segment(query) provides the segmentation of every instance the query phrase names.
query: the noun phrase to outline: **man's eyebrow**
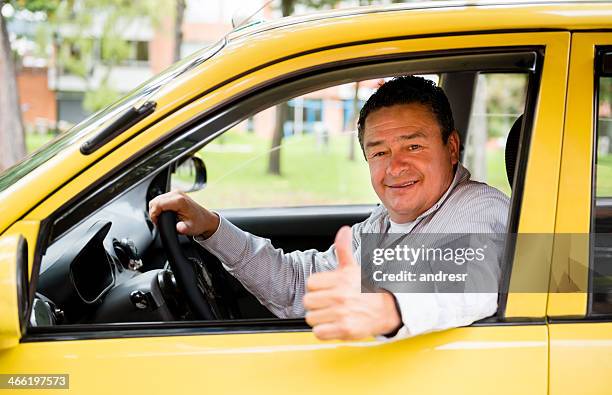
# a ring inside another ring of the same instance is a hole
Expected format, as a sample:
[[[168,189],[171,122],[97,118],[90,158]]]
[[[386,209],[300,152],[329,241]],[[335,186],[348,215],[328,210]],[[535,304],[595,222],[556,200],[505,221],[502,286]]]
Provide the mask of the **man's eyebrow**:
[[[426,136],[423,132],[419,131],[417,131],[412,133],[401,135],[397,139],[404,140],[411,140],[417,138],[426,138]],[[366,143],[366,148],[369,148],[377,146],[382,144],[384,142],[381,140],[376,140]]]
[[[417,138],[426,138],[426,134],[420,131],[417,131],[412,133],[398,136],[398,139],[403,140],[409,140]]]

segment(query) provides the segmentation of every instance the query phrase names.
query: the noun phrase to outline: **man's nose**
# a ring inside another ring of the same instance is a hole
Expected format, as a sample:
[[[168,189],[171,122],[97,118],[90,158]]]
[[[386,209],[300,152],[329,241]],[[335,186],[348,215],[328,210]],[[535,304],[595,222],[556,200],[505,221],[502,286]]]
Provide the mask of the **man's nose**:
[[[406,155],[402,155],[401,153],[392,153],[386,171],[389,176],[396,177],[400,175],[410,167],[410,163]]]

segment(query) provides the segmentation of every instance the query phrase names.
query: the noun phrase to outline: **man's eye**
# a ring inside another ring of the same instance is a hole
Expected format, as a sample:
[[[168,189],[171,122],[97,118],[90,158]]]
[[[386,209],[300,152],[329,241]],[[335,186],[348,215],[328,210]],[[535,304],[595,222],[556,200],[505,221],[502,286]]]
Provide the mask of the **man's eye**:
[[[377,157],[383,156],[386,153],[383,151],[379,151],[381,152],[376,152],[371,155],[372,158]]]
[[[421,148],[421,146],[417,144],[413,144],[408,147],[411,151],[417,150]]]

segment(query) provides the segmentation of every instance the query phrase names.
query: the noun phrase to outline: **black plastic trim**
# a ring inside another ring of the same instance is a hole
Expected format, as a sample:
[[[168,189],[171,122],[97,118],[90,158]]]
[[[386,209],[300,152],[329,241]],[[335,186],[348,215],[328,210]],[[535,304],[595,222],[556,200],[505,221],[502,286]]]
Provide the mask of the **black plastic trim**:
[[[304,319],[260,319],[252,320],[213,321],[201,322],[163,322],[118,324],[72,325],[28,328],[28,334],[21,339],[22,343],[49,341],[85,340],[120,338],[159,337],[197,335],[255,334],[268,333],[310,332],[311,328],[307,324]],[[508,320],[491,317],[473,323],[470,327],[546,325],[545,318],[515,318]]]
[[[29,329],[28,327],[29,319],[32,313],[33,301],[35,297],[40,271],[40,267],[42,260],[42,256],[46,253],[46,248],[49,243],[49,238],[51,234],[51,227],[52,223],[51,219],[48,218],[40,222],[39,229],[34,254],[34,258],[32,264],[32,269],[28,286],[28,294],[27,309],[25,317],[26,328],[21,331],[26,333]]]
[[[612,46],[597,46],[594,48],[595,54],[594,62],[593,87],[594,91],[593,98],[593,126],[594,130],[591,157],[591,198],[590,221],[590,234],[597,232],[595,220],[596,220],[597,199],[596,194],[597,168],[598,155],[599,111],[599,95],[600,81],[602,77],[612,77],[612,70],[607,70],[603,61],[607,58],[612,68]],[[593,286],[595,270],[594,270],[594,262],[593,243],[590,239],[589,252],[589,269],[588,281],[587,316],[592,316],[597,317],[596,313],[593,313]]]
[[[598,53],[597,54],[597,69],[599,76],[604,76],[608,77],[612,76],[612,49],[608,47],[603,49],[596,49]]]
[[[79,151],[84,155],[88,155],[94,152],[103,146],[111,140],[130,128],[143,119],[154,112],[156,106],[156,102],[148,101],[137,108],[131,107],[110,124],[103,129],[97,134],[82,144]]]
[[[26,331],[28,320],[29,302],[30,298],[29,298],[28,275],[28,245],[27,240],[20,235],[17,246],[16,255],[16,286],[19,321],[21,334],[23,335]]]
[[[552,317],[548,318],[548,324],[565,324],[572,323],[570,324],[579,323],[612,323],[612,315],[596,315],[592,316],[566,316]]]

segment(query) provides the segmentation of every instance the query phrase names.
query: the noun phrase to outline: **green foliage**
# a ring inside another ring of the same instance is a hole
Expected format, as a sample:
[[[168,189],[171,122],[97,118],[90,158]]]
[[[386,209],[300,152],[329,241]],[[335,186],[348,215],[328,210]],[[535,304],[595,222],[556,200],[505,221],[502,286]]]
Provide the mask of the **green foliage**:
[[[487,100],[488,128],[490,137],[499,137],[506,136],[516,117],[523,113],[524,109],[527,78],[525,74],[496,74],[486,74],[487,92]]]
[[[55,12],[61,1],[62,0],[18,0],[14,1],[8,1],[17,9],[26,9],[33,12],[43,12],[49,15]]]
[[[121,95],[117,90],[113,88],[106,82],[105,82],[96,89],[88,90],[85,94],[83,106],[87,111],[91,112],[95,112],[104,108],[111,104],[119,99]]]
[[[113,68],[130,57],[132,48],[130,43],[121,35],[129,28],[142,23],[151,24],[155,27],[159,26],[163,17],[172,13],[175,0],[161,0],[157,1],[139,0],[128,1],[124,0],[82,0],[76,2],[72,0],[15,0],[11,2],[16,9],[45,12],[48,20],[40,25],[36,33],[39,55],[45,55],[48,47],[53,46],[57,55],[56,62],[62,73],[69,73],[81,77],[86,83],[87,88],[85,93],[84,106],[87,111],[94,111],[103,108],[117,99],[120,93],[109,85],[109,77]],[[93,86],[94,65],[98,64],[99,60],[103,60],[104,66],[99,86]]]

